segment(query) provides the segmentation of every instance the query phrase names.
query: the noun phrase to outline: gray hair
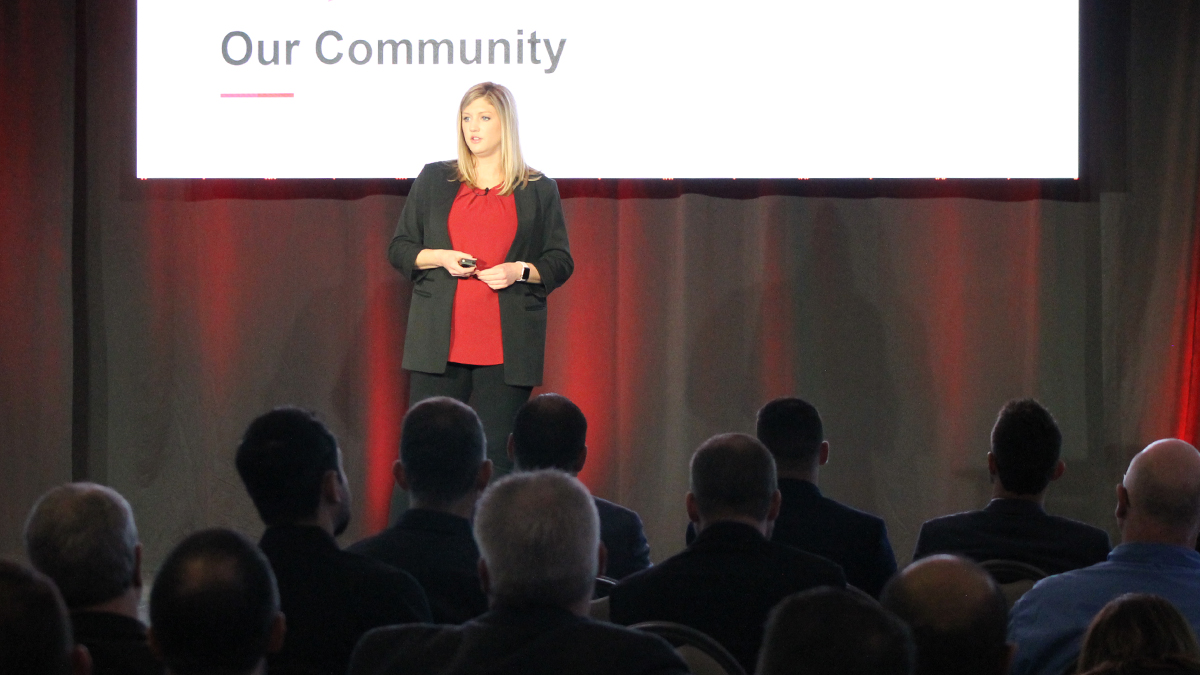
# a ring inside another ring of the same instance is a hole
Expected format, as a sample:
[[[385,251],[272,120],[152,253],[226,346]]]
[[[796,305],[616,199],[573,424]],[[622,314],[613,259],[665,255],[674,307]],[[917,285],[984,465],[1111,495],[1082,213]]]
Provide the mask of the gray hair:
[[[480,499],[474,525],[474,535],[487,568],[490,584],[489,593],[496,604],[513,606],[540,604],[564,607],[590,597],[598,569],[599,519],[593,498],[578,480],[558,470],[548,469],[507,476],[490,486]]]
[[[76,609],[105,602],[122,594],[134,584],[138,536],[131,508],[121,495],[109,487],[91,483],[68,483],[55,488],[43,495],[34,506],[26,521],[24,535],[26,551],[33,566],[54,581],[69,608]]]

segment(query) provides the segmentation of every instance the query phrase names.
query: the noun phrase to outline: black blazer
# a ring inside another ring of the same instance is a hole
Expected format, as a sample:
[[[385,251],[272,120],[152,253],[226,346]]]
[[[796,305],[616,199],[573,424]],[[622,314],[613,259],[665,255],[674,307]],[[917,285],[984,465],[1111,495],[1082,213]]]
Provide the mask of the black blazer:
[[[829,559],[843,568],[847,582],[877,598],[885,584],[898,569],[884,521],[880,518],[844,505],[823,495],[815,484],[800,479],[780,478],[778,484],[782,499],[780,513],[775,523],[771,540]],[[694,538],[694,528],[690,523],[685,538],[689,545]]]
[[[367,634],[356,649],[349,668],[349,675],[623,675],[681,675],[688,672],[685,664],[666,641],[656,636],[574,615],[566,610],[552,607],[531,607],[519,609],[504,608],[493,610],[461,626],[396,626],[377,629]]]
[[[650,566],[649,545],[645,536],[642,521],[636,512],[598,497],[594,497],[600,521],[600,537],[606,548],[608,554],[605,575],[618,580]]]
[[[483,592],[478,574],[479,552],[468,520],[455,515],[426,509],[409,509],[387,530],[353,545],[347,550],[363,554],[411,574],[422,586],[428,598],[434,623],[460,624],[487,611],[487,598]]]
[[[938,553],[957,553],[981,562],[992,559],[1016,560],[1035,566],[1049,574],[1056,574],[1106,561],[1110,548],[1109,536],[1104,530],[1070,519],[1049,515],[1037,503],[1016,499],[994,499],[982,510],[955,514],[927,521],[921,528],[914,554],[915,559]]]
[[[563,284],[571,275],[575,266],[570,254],[566,228],[556,183],[544,175],[513,192],[519,227],[504,262],[524,261],[536,267],[541,277],[541,284],[517,283],[499,291],[505,382],[515,386],[538,386],[542,381],[546,327],[546,304],[548,294]],[[449,212],[460,186],[453,163],[438,162],[425,165],[411,188],[389,248],[389,262],[414,283],[405,340],[403,364],[404,369],[437,374],[445,373],[449,352],[452,308],[458,281],[445,268],[417,269],[415,259],[422,249],[453,249],[447,227]]]
[[[416,581],[408,574],[362,555],[340,550],[334,538],[317,526],[269,526],[258,545],[268,559],[276,577],[282,610],[286,618],[287,630],[282,651],[268,656],[269,672],[343,674],[356,643],[369,629],[390,624],[429,621],[431,617],[425,594]]]
[[[731,522],[718,522],[707,527],[688,548],[663,562],[620,581],[610,592],[610,618],[615,623],[626,625],[655,620],[670,621],[687,625],[707,634],[727,648],[749,674],[754,672],[765,623],[772,608],[789,595],[818,586],[845,587],[845,577],[840,567],[826,559],[766,539],[749,525]]]

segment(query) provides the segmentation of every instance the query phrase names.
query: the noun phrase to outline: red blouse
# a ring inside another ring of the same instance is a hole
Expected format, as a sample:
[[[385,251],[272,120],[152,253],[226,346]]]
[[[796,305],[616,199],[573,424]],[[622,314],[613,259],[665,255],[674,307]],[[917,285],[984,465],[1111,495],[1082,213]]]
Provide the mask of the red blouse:
[[[497,189],[484,190],[476,189],[464,182],[457,193],[448,216],[449,236],[454,249],[475,257],[480,271],[504,262],[517,232],[517,218],[514,195],[500,196]],[[498,365],[504,362],[498,294],[486,284],[473,276],[458,281],[453,306],[451,323],[449,361],[469,365]]]

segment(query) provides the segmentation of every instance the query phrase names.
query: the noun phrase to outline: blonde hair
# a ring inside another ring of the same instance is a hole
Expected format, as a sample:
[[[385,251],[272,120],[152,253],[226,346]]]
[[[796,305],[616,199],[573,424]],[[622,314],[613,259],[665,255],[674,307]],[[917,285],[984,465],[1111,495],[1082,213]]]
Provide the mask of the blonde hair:
[[[457,174],[455,180],[477,186],[474,155],[466,142],[462,132],[462,115],[464,108],[482,97],[495,108],[501,123],[501,162],[504,178],[499,190],[501,195],[509,195],[519,187],[523,188],[529,181],[540,179],[540,173],[525,164],[520,149],[515,101],[510,91],[504,86],[490,82],[484,82],[471,87],[464,95],[459,106],[456,130],[458,139],[456,168]]]

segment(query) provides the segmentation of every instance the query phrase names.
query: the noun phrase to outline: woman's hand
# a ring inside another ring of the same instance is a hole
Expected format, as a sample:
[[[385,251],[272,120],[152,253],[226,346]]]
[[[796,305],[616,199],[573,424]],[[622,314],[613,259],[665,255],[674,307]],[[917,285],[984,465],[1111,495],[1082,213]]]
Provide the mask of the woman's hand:
[[[480,280],[484,282],[493,290],[500,290],[511,285],[521,278],[525,266],[514,262],[505,262],[478,272],[476,276]]]
[[[475,258],[469,254],[460,251],[440,249],[423,249],[418,254],[415,265],[420,269],[432,269],[438,267],[445,267],[451,275],[455,277],[465,278],[474,275],[477,271],[475,267],[463,267],[457,262],[464,258]]]

